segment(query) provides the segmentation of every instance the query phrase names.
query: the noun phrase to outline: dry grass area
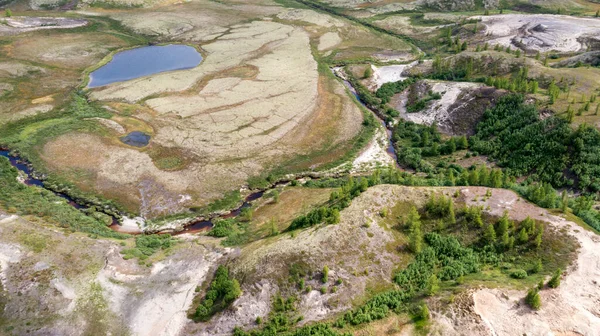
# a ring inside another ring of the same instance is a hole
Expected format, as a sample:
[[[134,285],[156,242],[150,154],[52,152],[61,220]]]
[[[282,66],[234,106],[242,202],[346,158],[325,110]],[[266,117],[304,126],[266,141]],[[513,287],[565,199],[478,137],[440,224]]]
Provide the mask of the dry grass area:
[[[82,70],[98,62],[111,50],[126,46],[127,42],[110,34],[97,32],[91,33],[74,33],[67,30],[55,30],[47,29],[42,31],[33,31],[15,35],[4,35],[0,32],[0,54],[0,85],[10,85],[10,89],[3,93],[0,102],[0,124],[47,112],[69,99],[70,91],[77,87],[82,79],[81,74]]]
[[[258,230],[263,230],[266,232],[271,229],[269,226],[271,222],[275,223],[278,230],[282,231],[287,228],[293,219],[328,200],[332,189],[314,189],[302,187],[288,187],[283,190],[279,197],[279,201],[275,202],[271,199],[267,199],[265,203],[261,205],[254,211],[252,223]]]

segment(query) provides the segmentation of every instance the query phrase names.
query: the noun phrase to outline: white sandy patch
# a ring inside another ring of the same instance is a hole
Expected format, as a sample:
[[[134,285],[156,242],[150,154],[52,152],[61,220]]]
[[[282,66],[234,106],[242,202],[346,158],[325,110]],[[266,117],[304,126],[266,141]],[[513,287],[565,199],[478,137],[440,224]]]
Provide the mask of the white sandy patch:
[[[17,263],[22,259],[23,254],[19,246],[15,244],[0,243],[0,282],[2,283],[3,289],[6,285],[7,277],[6,277],[9,264]],[[4,221],[8,222],[14,220],[17,216],[10,216],[10,217],[3,219],[0,223]]]
[[[205,256],[205,258],[212,258],[209,261],[183,271],[177,276],[181,280],[172,284],[174,291],[159,294],[147,301],[137,309],[138,313],[134,315],[131,324],[132,329],[136,335],[165,335],[163,336],[179,335],[180,331],[188,320],[187,315],[187,311],[191,305],[194,295],[195,289],[207,275],[214,260],[214,256]],[[184,266],[180,264],[179,267]]]
[[[74,28],[87,25],[87,20],[56,17],[27,17],[15,16],[13,17],[2,18],[5,24],[0,24],[0,35],[5,34],[13,34],[38,30],[63,28],[62,29]]]
[[[121,225],[118,227],[117,232],[128,233],[142,233],[145,221],[143,218],[139,217],[129,218],[126,216],[123,216]]]
[[[370,89],[375,90],[379,89],[383,84],[393,82],[395,82],[409,78],[402,75],[405,70],[409,69],[417,64],[417,61],[408,64],[383,66],[379,67],[372,65],[371,66],[373,70],[372,81],[372,85],[370,85]]]
[[[352,162],[352,172],[369,171],[378,167],[385,167],[396,164],[393,159],[387,152],[388,138],[386,131],[383,127],[379,127],[373,139],[363,152]]]
[[[491,38],[488,42],[493,45],[498,44],[505,46],[523,44],[525,49],[543,52],[553,51],[564,52],[575,52],[583,50],[586,46],[582,43],[581,38],[590,37],[598,38],[600,31],[600,20],[589,18],[578,18],[560,15],[536,15],[510,14],[506,15],[479,16],[472,18],[481,19],[486,28],[483,33]]]
[[[188,321],[187,312],[195,295],[195,288],[203,282],[222,254],[211,252],[194,244],[194,247],[178,249],[175,255],[164,261],[155,263],[151,271],[135,266],[136,261],[123,261],[116,248],[111,249],[107,256],[107,264],[98,274],[97,279],[105,290],[106,296],[111,310],[128,321],[128,325],[132,334],[142,336],[151,335],[170,336],[181,335],[181,331]],[[228,253],[229,249],[225,249],[223,253]]]
[[[446,82],[432,81],[428,80],[427,82],[432,86],[431,90],[442,95],[441,99],[430,101],[428,107],[422,111],[414,113],[408,113],[404,111],[400,111],[403,118],[419,124],[423,124],[430,125],[434,123],[441,124],[448,120],[449,116],[449,108],[454,104],[461,93],[465,90],[479,87],[482,84],[463,82]]]
[[[318,50],[321,51],[329,49],[334,47],[338,45],[338,44],[342,42],[342,40],[337,32],[327,32],[320,37],[319,41]]]

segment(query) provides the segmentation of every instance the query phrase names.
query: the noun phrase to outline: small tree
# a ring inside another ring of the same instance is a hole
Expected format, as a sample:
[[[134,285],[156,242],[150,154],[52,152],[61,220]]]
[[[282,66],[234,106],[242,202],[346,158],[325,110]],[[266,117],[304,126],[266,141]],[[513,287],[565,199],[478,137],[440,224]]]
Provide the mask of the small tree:
[[[538,259],[534,264],[532,268],[532,272],[534,273],[538,273],[542,271],[543,269],[543,267],[541,259]]]
[[[251,221],[253,217],[253,210],[251,207],[247,207],[242,209],[240,214],[243,220],[247,221]]]
[[[541,298],[539,294],[539,290],[537,288],[533,288],[529,290],[525,299],[526,302],[532,309],[537,310],[541,307]]]
[[[450,198],[448,213],[449,211],[448,218],[449,222],[453,225],[456,224],[456,220],[454,208],[454,205],[451,199]]]
[[[524,228],[522,228],[519,233],[518,237],[519,243],[523,244],[527,242],[529,239],[529,237],[526,229]]]
[[[270,231],[270,236],[277,236],[279,233],[278,226],[277,228],[277,223],[273,217],[270,221],[269,225]]]
[[[486,228],[484,235],[484,236],[486,243],[491,244],[493,244],[496,240],[496,233],[492,224],[489,224]]]
[[[568,209],[568,204],[569,206],[568,200],[568,196],[566,190],[563,190],[561,197],[561,210],[563,213],[567,213]]]
[[[426,321],[429,320],[430,314],[430,312],[427,305],[425,304],[423,304],[420,308],[420,310],[418,316],[417,315],[418,320]]]
[[[439,281],[436,275],[432,274],[429,278],[427,284],[426,293],[428,296],[432,296],[436,294],[438,291],[440,287],[439,286]]]
[[[12,11],[10,9],[6,9],[5,12],[5,16],[8,17],[12,17]]]
[[[541,247],[542,241],[542,232],[538,232],[535,237],[534,242],[536,248],[539,249]]]
[[[323,283],[327,283],[328,281],[329,269],[327,265],[325,266],[324,266],[323,270],[323,274],[322,281]]]
[[[420,217],[415,207],[413,206],[410,211],[408,216],[407,223],[409,227],[410,234],[409,239],[410,248],[414,253],[418,253],[422,251],[423,237],[421,227]]]
[[[557,288],[560,284],[560,280],[562,272],[559,268],[548,282],[548,287],[553,288]]]
[[[371,77],[373,73],[371,65],[368,65],[363,74],[363,78],[366,79],[370,78]]]
[[[276,189],[273,193],[273,201],[274,203],[278,203],[279,201],[280,195],[278,191]]]

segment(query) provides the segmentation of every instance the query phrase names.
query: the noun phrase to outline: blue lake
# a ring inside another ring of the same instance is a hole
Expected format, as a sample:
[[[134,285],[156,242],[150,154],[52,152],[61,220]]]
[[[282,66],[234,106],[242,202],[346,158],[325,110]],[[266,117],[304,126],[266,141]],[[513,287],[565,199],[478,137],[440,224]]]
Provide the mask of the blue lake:
[[[92,88],[101,86],[116,82],[124,81],[162,72],[175,70],[188,69],[197,66],[202,60],[202,56],[195,48],[185,45],[166,45],[164,46],[149,46],[123,51],[115,54],[110,62],[91,73],[88,87]]]

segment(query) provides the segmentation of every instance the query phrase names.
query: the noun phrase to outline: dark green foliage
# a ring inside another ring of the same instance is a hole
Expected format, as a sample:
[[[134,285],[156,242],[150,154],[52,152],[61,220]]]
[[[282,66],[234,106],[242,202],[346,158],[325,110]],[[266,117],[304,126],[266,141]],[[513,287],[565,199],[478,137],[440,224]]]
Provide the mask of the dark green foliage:
[[[567,185],[567,179],[562,175],[568,164],[567,146],[570,139],[571,131],[567,123],[561,118],[551,117],[541,121],[534,105],[525,105],[522,96],[516,95],[508,95],[500,98],[495,107],[486,111],[482,120],[478,125],[476,135],[470,139],[472,149],[487,155],[517,175],[535,174],[542,182],[549,182],[558,186]]]
[[[453,207],[453,202],[450,197],[446,197],[442,194],[440,195],[432,194],[426,204],[425,209],[428,215],[436,217],[448,217]]]
[[[412,78],[407,79],[395,82],[385,83],[376,91],[375,96],[382,100],[380,102],[387,104],[390,100],[392,96],[403,91],[416,81]]]
[[[10,165],[9,160],[0,156],[0,205],[3,208],[21,215],[33,215],[42,218],[48,222],[63,228],[71,229],[99,236],[117,238],[125,238],[129,236],[122,234],[113,231],[106,226],[104,222],[86,214],[76,209],[70,205],[62,198],[47,190],[36,187],[26,186],[17,181],[18,171]]]
[[[572,161],[573,161],[572,170],[579,178],[578,183],[579,189],[594,192],[600,191],[600,132],[593,127],[583,123],[576,131],[574,135]]]
[[[212,202],[206,207],[205,212],[215,212],[221,210],[233,208],[241,201],[241,196],[239,190],[235,190],[230,192],[229,192],[222,198]]]
[[[527,199],[537,204],[542,207],[547,208],[553,208],[557,206],[558,198],[555,189],[548,183],[534,183],[526,186],[525,196]]]
[[[216,270],[214,278],[200,304],[197,308],[193,318],[197,321],[208,321],[214,314],[227,308],[235,299],[241,295],[241,292],[239,284],[237,280],[230,277],[229,272],[226,267],[220,265]]]

